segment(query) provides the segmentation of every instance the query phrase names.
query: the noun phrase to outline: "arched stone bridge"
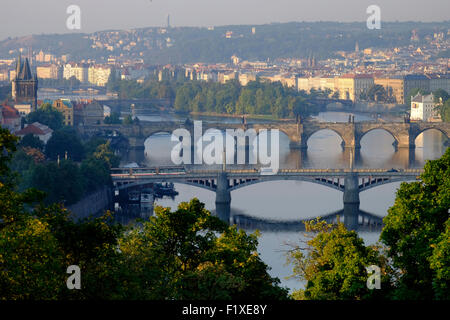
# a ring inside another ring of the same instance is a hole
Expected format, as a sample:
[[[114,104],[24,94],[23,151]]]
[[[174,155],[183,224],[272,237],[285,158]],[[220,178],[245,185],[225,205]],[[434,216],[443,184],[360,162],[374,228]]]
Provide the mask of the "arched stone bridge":
[[[354,228],[358,225],[359,205],[359,193],[368,189],[388,183],[404,181],[418,180],[423,170],[419,169],[402,169],[398,170],[368,169],[286,169],[280,169],[276,175],[262,175],[258,170],[231,170],[227,171],[207,170],[197,170],[187,171],[180,166],[180,169],[148,168],[126,169],[120,168],[112,170],[112,180],[118,191],[159,182],[171,182],[191,185],[209,190],[216,193],[216,213],[221,219],[230,222],[231,191],[254,184],[268,181],[289,180],[304,181],[323,185],[343,192],[344,209],[343,210],[345,222],[349,228]]]
[[[246,130],[252,128],[257,132],[264,129],[278,129],[290,138],[290,148],[307,148],[308,139],[315,133],[322,130],[333,130],[342,140],[343,146],[349,148],[360,148],[360,143],[365,134],[373,130],[379,129],[384,130],[391,134],[394,139],[394,144],[400,148],[415,148],[415,139],[423,132],[427,130],[434,129],[439,131],[448,139],[450,136],[450,123],[422,122],[401,123],[371,122],[343,123],[338,123],[307,121],[300,123],[293,121],[288,121],[268,123],[252,123],[248,124],[234,123],[216,123],[202,121],[202,133],[209,129],[217,129],[223,131],[227,129],[239,129]],[[194,137],[193,125],[185,125],[180,122],[141,122],[140,124],[128,125],[99,125],[79,127],[78,129],[82,135],[91,136],[97,133],[118,132],[129,139],[130,147],[139,150],[144,149],[144,143],[147,138],[154,134],[164,132],[171,133],[176,129],[181,128],[185,128],[191,132],[191,137]]]

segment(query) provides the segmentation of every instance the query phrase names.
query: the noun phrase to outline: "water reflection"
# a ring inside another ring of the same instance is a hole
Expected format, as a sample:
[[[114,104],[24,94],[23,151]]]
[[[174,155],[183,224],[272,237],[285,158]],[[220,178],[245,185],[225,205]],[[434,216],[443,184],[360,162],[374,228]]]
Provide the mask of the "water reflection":
[[[309,138],[307,150],[290,150],[288,137],[280,132],[280,168],[349,168],[351,160],[356,168],[422,168],[427,160],[436,159],[442,156],[447,148],[443,145],[446,139],[438,130],[427,130],[416,138],[416,149],[400,148],[393,147],[394,138],[384,130],[374,130],[366,134],[361,141],[361,148],[355,151],[341,147],[341,138],[331,130],[321,130]],[[231,215],[243,214],[261,218],[288,220],[311,218],[328,214],[343,208],[342,193],[324,186],[300,181],[271,181],[252,185],[231,192]],[[300,288],[303,284],[296,280],[287,280],[283,278],[291,274],[292,266],[286,266],[283,252],[286,248],[285,243],[298,240],[302,233],[285,232],[277,233],[264,231],[259,240],[259,251],[263,259],[272,269],[271,274],[280,278],[283,284],[291,289]],[[382,217],[387,214],[387,209],[393,205],[396,191],[401,183],[390,183],[360,193],[360,209]],[[170,134],[155,134],[145,141],[145,152],[140,152],[138,160],[148,166],[163,166],[171,163],[170,154],[175,142],[170,141]],[[188,201],[194,197],[205,203],[206,208],[214,213],[215,207],[215,194],[208,190],[176,183],[175,188],[179,193],[174,199],[166,198],[155,200],[155,204],[175,209],[180,202]],[[316,118],[323,121],[347,122],[348,113],[320,113]],[[373,244],[378,240],[379,232],[358,232],[367,244]],[[355,114],[355,121],[364,121],[373,119],[366,115]],[[140,216],[140,212],[131,215],[129,221],[134,216]],[[130,157],[124,161],[137,160]]]

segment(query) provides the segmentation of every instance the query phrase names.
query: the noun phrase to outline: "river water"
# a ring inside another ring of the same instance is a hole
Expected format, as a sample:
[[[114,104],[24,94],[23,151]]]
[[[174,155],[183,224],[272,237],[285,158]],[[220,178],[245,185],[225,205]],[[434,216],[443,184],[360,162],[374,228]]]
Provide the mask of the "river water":
[[[336,211],[343,208],[342,193],[336,190],[312,183],[296,181],[274,181],[251,185],[232,192],[231,214],[247,214],[255,217],[288,220],[312,218]],[[416,139],[416,149],[411,154],[406,150],[400,149],[396,151],[393,145],[394,139],[388,132],[381,130],[374,130],[362,137],[360,153],[356,155],[354,166],[362,168],[392,168],[423,167],[426,160],[439,158],[445,151],[445,138],[439,131],[431,130],[425,132]],[[298,150],[289,150],[289,138],[280,132],[280,167],[289,168],[348,168],[350,164],[350,152],[341,148],[341,138],[331,130],[323,130],[314,134],[308,141],[308,148],[305,153]],[[261,232],[258,249],[262,258],[271,268],[271,275],[278,277],[284,286],[288,287],[291,291],[303,287],[304,283],[296,279],[286,279],[292,272],[292,265],[286,265],[286,252],[289,248],[289,243],[297,243],[305,238],[301,233],[291,232],[266,232]],[[360,194],[360,209],[382,217],[386,215],[389,207],[393,205],[396,191],[401,183],[391,183],[371,189]],[[148,138],[145,143],[145,163],[149,166],[167,165],[171,163],[170,152],[175,143],[170,141],[170,134],[156,134]],[[175,189],[180,193],[174,199],[166,198],[156,200],[155,204],[175,209],[179,203],[196,197],[205,204],[207,209],[214,211],[215,205],[215,194],[207,190],[181,184],[175,184]],[[314,117],[317,121],[332,122],[347,122],[349,113],[343,112],[323,112]],[[358,232],[367,245],[377,243],[380,231],[375,232]],[[155,121],[180,120],[173,116],[143,115],[138,117],[142,121]],[[353,113],[356,122],[374,120],[369,115]],[[242,119],[220,119],[202,117],[202,121],[223,121],[236,122]]]

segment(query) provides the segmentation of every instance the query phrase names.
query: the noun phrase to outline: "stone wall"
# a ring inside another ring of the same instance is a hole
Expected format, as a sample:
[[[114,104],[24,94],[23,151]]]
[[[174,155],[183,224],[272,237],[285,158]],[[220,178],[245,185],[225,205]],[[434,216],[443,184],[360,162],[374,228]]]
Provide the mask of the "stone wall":
[[[86,196],[78,202],[66,208],[71,211],[71,215],[73,219],[77,220],[85,218],[91,215],[94,215],[103,210],[108,209],[112,201],[112,193],[111,189],[105,186],[101,189],[91,194]]]

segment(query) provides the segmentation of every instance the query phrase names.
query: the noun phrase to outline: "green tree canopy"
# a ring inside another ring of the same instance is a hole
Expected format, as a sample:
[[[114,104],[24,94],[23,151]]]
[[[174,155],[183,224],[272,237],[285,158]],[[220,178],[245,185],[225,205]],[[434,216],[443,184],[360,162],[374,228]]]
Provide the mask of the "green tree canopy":
[[[296,299],[307,300],[357,300],[384,297],[391,287],[391,282],[386,273],[388,267],[379,247],[374,246],[366,247],[363,241],[356,232],[347,230],[343,223],[332,225],[318,219],[305,223],[307,234],[306,248],[300,245],[294,245],[288,256],[288,262],[294,263],[293,277],[306,281],[306,288],[292,293]],[[367,285],[368,274],[366,268],[372,265],[379,266],[383,275],[381,280],[382,286],[381,290],[368,290]]]
[[[30,134],[25,135],[20,141],[19,145],[23,147],[29,147],[38,149],[42,151],[44,150],[44,143],[37,137],[30,133]]]
[[[63,115],[57,109],[53,108],[51,104],[45,103],[39,107],[36,111],[29,113],[26,118],[27,123],[32,124],[30,123],[38,122],[42,124],[46,125],[53,130],[57,130],[63,127]]]
[[[154,216],[148,222],[144,222],[142,228],[136,229],[122,239],[120,249],[131,259],[133,272],[140,275],[146,269],[142,279],[151,296],[156,299],[193,299],[197,300],[258,298],[263,299],[284,299],[287,295],[286,290],[278,287],[278,280],[271,277],[267,274],[268,267],[261,260],[256,250],[257,246],[257,235],[248,235],[243,231],[239,231],[234,227],[229,227],[219,219],[211,215],[196,198],[187,203],[181,203],[176,211],[171,212],[169,208],[156,207]]]
[[[45,149],[45,153],[47,157],[53,160],[57,160],[59,154],[60,159],[64,159],[67,151],[67,157],[76,161],[81,161],[84,157],[84,149],[80,139],[74,129],[70,128],[65,128],[53,132],[52,136],[47,143]]]
[[[121,118],[120,120],[120,115],[121,114],[112,112],[110,115],[105,117],[104,122],[106,124],[121,124],[122,122]]]
[[[450,97],[448,93],[443,89],[438,89],[434,91],[433,90],[434,100],[435,98],[435,103],[439,103],[441,99],[444,104],[449,98]]]
[[[65,201],[66,204],[73,204],[80,200],[86,190],[84,190],[85,178],[80,171],[80,168],[70,160],[61,160],[59,164],[55,162],[48,162],[43,164],[37,165],[33,171],[31,179],[31,187],[32,187],[45,192],[47,196],[46,199],[46,203],[50,204]]]
[[[395,298],[400,299],[419,299],[450,298],[448,289],[443,297],[442,288],[448,288],[449,279],[442,278],[444,274],[448,273],[448,266],[441,266],[442,261],[448,261],[448,257],[440,256],[448,253],[448,249],[442,249],[444,244],[448,245],[448,211],[450,207],[450,147],[440,159],[426,162],[420,182],[402,183],[397,193],[394,205],[388,210],[388,214],[383,221],[385,225],[381,234],[381,241],[389,247],[388,256],[393,260],[393,267],[398,271]]]

